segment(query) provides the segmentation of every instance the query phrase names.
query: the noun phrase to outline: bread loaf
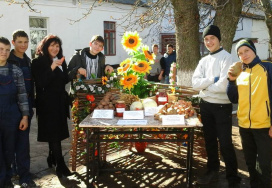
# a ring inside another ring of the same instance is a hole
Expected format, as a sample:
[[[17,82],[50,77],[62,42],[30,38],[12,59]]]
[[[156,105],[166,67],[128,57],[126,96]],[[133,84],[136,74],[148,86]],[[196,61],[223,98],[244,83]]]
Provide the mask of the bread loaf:
[[[235,77],[239,76],[240,72],[241,74],[242,68],[242,62],[236,62],[235,64],[234,62],[234,66],[233,64],[231,68],[232,68],[232,71],[230,72],[231,76]]]

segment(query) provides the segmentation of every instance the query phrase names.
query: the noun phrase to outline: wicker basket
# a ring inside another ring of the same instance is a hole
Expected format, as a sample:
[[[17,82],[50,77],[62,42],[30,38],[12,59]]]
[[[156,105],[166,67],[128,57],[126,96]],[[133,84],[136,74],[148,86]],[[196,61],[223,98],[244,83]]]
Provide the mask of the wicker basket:
[[[86,163],[86,143],[84,140],[84,135],[81,134],[81,132],[74,129],[72,132],[72,141],[71,145],[72,145],[70,153],[71,158],[70,159],[70,165],[72,166],[72,170],[75,171],[78,166],[87,164]],[[74,95],[76,96],[75,100],[82,102],[87,102],[86,96],[89,94],[80,90]],[[87,85],[91,85],[102,86],[102,81],[86,80],[82,81]],[[94,103],[98,104],[104,96],[104,94],[90,94],[93,95],[95,99]],[[84,104],[83,106],[81,102],[79,106],[78,105],[79,110],[84,110]],[[103,150],[104,146],[101,146],[101,150]],[[75,127],[77,126],[76,122],[73,123],[75,123],[74,126]],[[92,111],[89,112],[92,113]]]

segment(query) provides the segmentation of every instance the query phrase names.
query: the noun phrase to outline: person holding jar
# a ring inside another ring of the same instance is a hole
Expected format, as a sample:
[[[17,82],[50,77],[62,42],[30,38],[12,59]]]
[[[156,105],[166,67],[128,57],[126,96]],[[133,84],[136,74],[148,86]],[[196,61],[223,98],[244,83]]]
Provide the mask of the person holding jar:
[[[72,174],[66,165],[63,158],[62,153],[61,141],[69,137],[69,133],[67,121],[67,116],[69,119],[69,103],[68,94],[65,89],[65,85],[69,82],[68,75],[67,66],[63,56],[62,46],[62,41],[58,36],[52,35],[48,35],[39,44],[36,51],[37,58],[33,59],[32,64],[32,74],[34,79],[36,90],[36,110],[38,122],[38,141],[43,142],[49,142],[49,157],[47,158],[48,166],[51,167],[54,163],[56,166],[56,173],[59,179],[60,177],[73,175]]]

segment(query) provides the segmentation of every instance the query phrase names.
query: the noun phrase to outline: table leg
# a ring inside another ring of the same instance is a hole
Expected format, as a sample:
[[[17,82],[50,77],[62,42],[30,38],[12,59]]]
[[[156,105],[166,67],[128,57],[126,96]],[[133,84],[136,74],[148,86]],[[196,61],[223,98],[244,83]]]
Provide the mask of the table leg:
[[[194,137],[194,128],[189,128],[188,137],[189,135],[189,140],[187,146],[187,157],[186,166],[187,174],[186,181],[187,185],[186,187],[188,188],[192,186],[192,170],[193,154]]]
[[[90,149],[89,144],[90,146],[89,135],[89,128],[87,128],[86,131],[86,136],[87,140],[86,145],[86,186],[89,187],[90,187],[90,181],[89,183],[90,177],[90,170],[89,163]]]
[[[91,171],[92,177],[92,183],[95,182],[95,169],[96,165],[95,152],[97,148],[96,146],[97,142],[96,142],[98,134],[97,136],[96,132],[97,134],[97,128],[94,128],[93,131],[92,151],[92,159],[91,157],[92,161],[92,173]]]

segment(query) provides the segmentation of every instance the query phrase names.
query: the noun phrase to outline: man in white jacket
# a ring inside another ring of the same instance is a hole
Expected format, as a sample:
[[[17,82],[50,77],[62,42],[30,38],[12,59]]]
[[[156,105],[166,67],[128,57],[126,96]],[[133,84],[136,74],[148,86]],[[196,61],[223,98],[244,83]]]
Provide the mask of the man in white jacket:
[[[193,88],[200,91],[199,95],[201,99],[200,104],[200,110],[206,147],[207,157],[207,172],[196,180],[198,184],[208,184],[217,178],[220,164],[218,153],[218,143],[217,139],[219,140],[220,150],[225,162],[226,170],[226,177],[230,187],[235,187],[239,185],[240,181],[240,177],[237,176],[237,161],[236,156],[232,142],[232,104],[227,97],[226,90],[228,81],[227,78],[227,73],[229,68],[232,63],[232,56],[220,46],[221,35],[220,34],[220,29],[214,25],[210,25],[204,29],[203,35],[205,47],[206,46],[210,53],[201,59],[193,75],[192,80]]]

